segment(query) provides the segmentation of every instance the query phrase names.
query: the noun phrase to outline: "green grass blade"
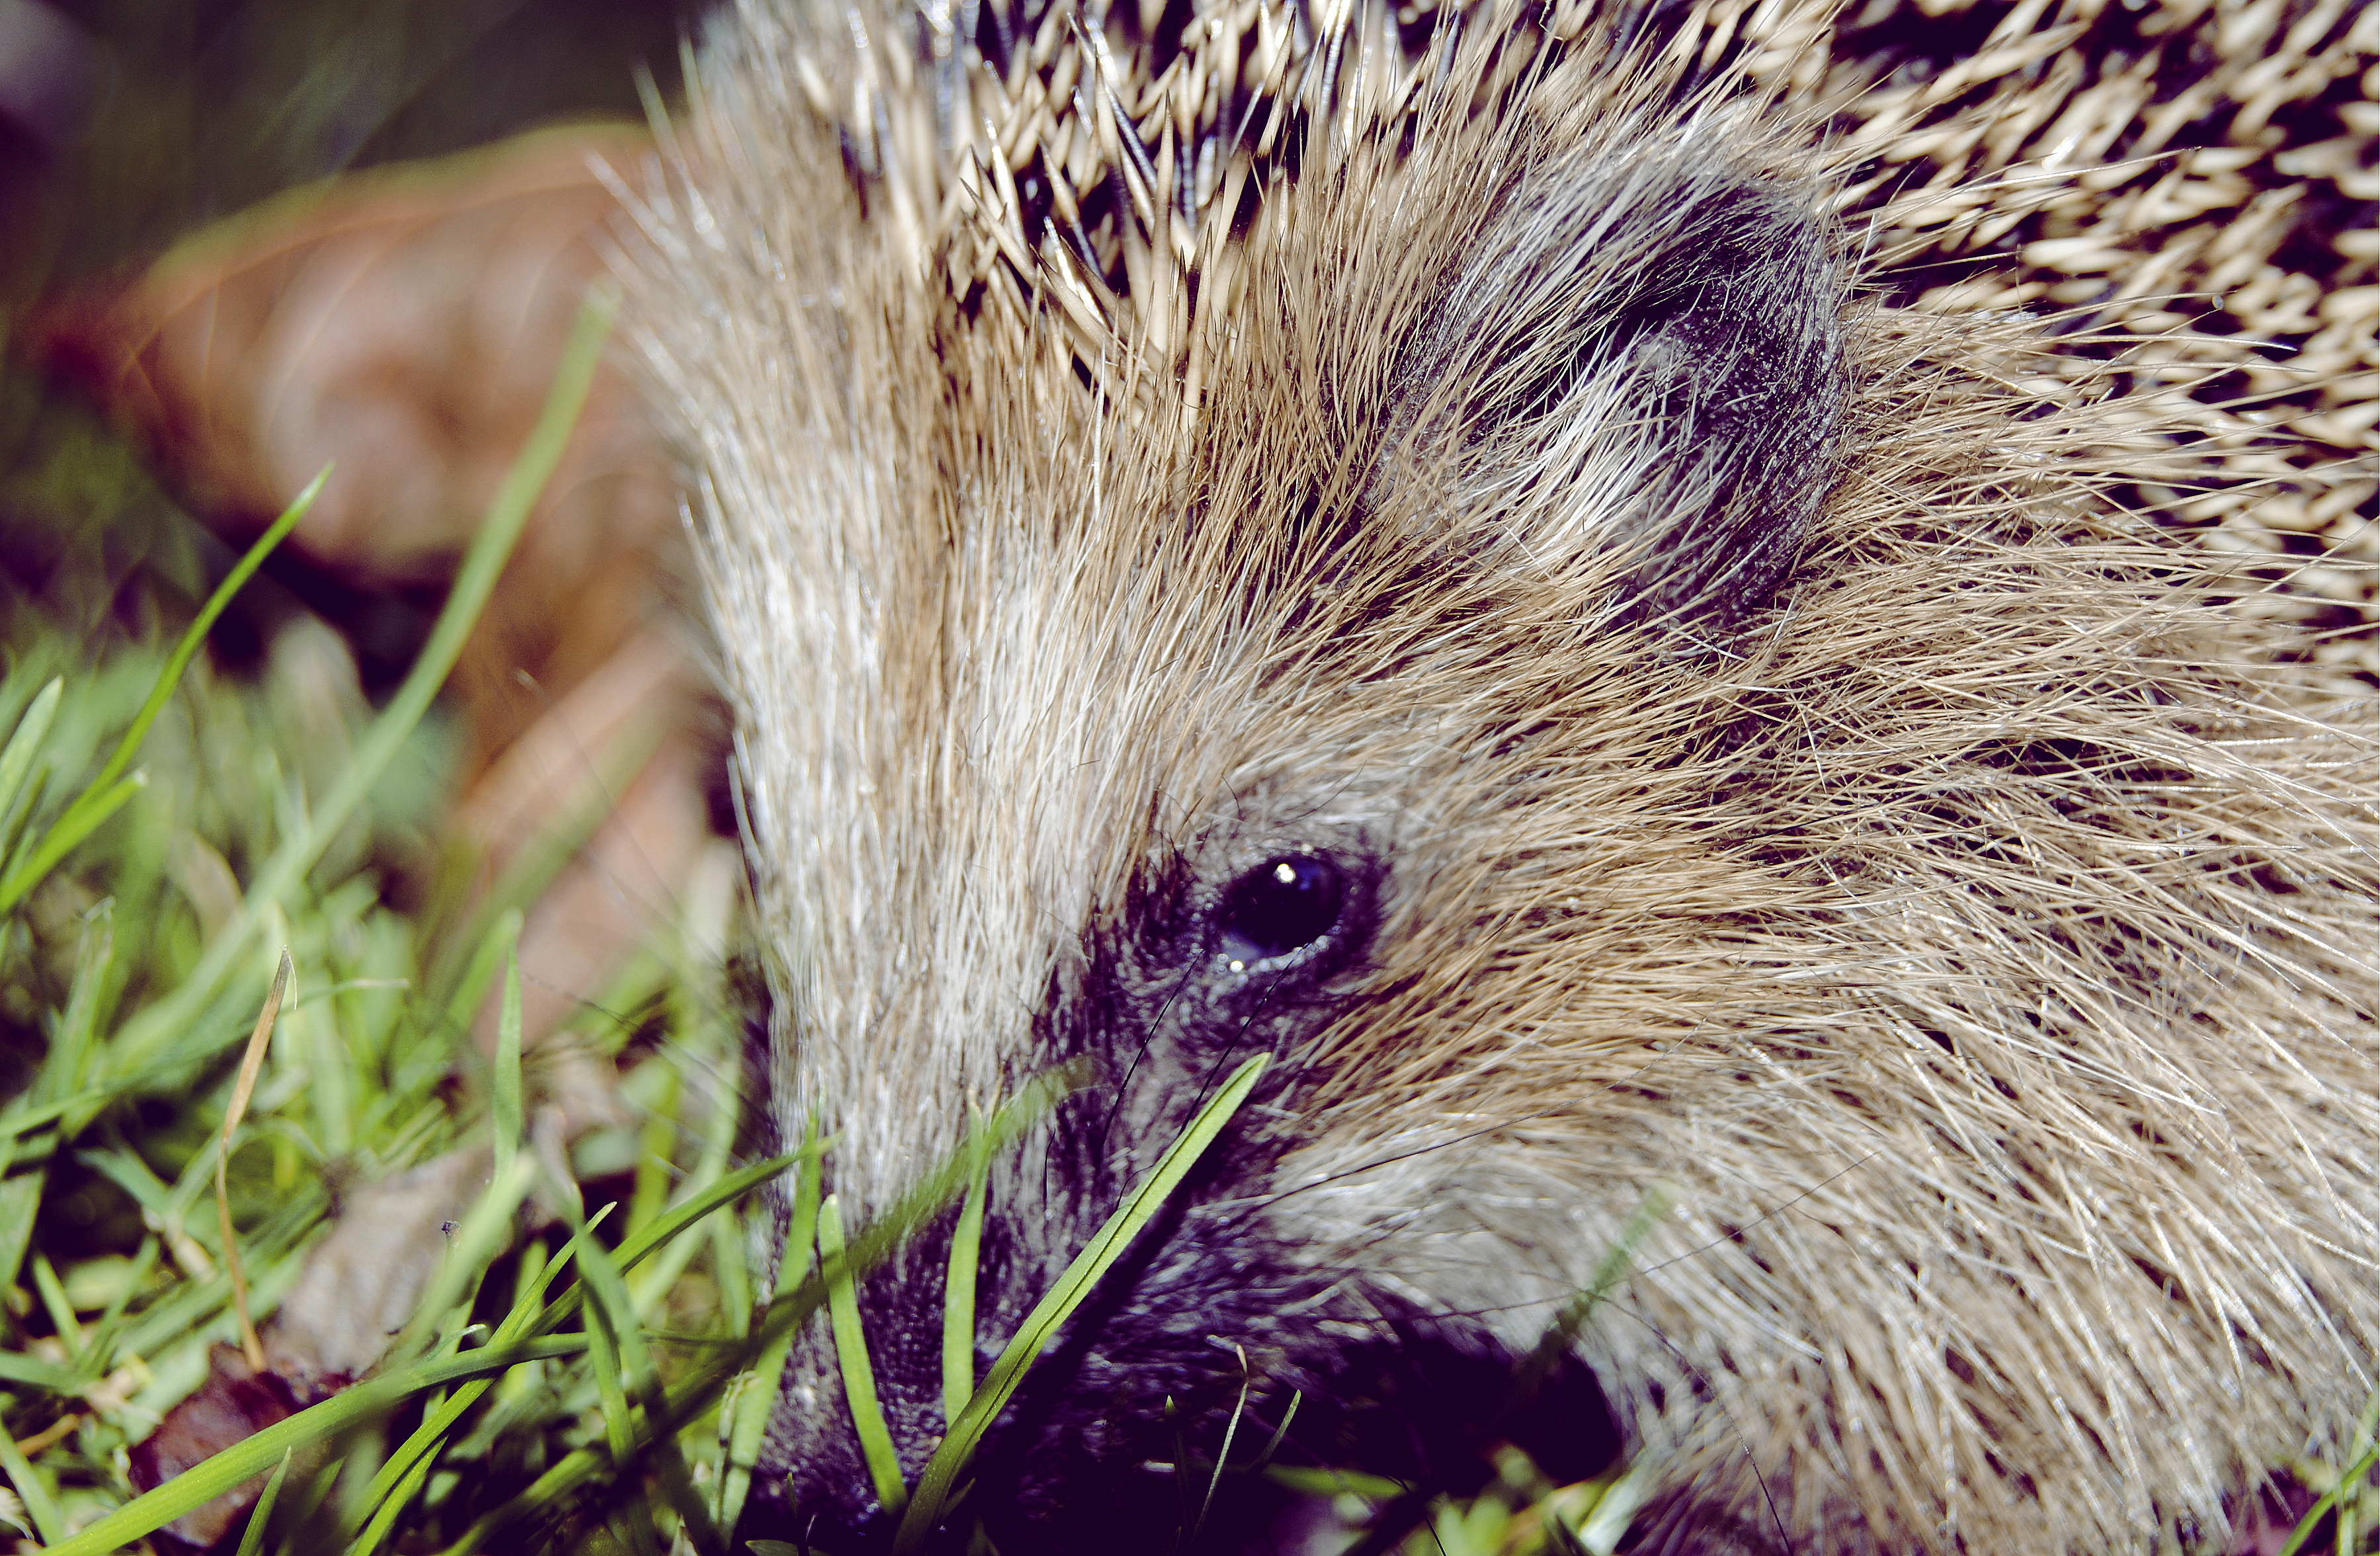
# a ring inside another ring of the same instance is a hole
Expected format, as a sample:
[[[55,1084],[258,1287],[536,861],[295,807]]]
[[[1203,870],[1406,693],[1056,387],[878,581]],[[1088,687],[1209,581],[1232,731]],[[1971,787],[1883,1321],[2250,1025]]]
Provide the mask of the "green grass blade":
[[[535,905],[565,868],[577,858],[613,814],[613,803],[632,784],[661,743],[658,723],[640,723],[624,730],[587,757],[592,778],[572,802],[541,815],[535,834],[524,842],[509,864],[487,888],[477,907],[465,918],[453,943],[458,947],[486,945],[504,919],[517,917]],[[424,983],[435,995],[445,997],[458,1025],[468,1027],[494,968],[493,962],[476,954],[468,958],[460,982],[453,982],[457,954],[441,954]]]
[[[1628,1535],[1637,1511],[1653,1497],[1658,1486],[1650,1471],[1656,1460],[1650,1456],[1641,1456],[1604,1489],[1573,1533],[1577,1545],[1590,1556],[1613,1556],[1621,1540]]]
[[[612,1390],[618,1393],[618,1408],[615,1415],[612,1395],[605,1396],[607,1437],[615,1457],[624,1458],[634,1443],[628,1428],[625,1390],[633,1382],[641,1393],[651,1367],[617,1269],[599,1241],[590,1237],[580,1243],[580,1266],[595,1300],[588,1307],[589,1317],[602,1328],[611,1353]],[[600,1368],[603,1367],[605,1346],[599,1345],[592,1355]]]
[[[456,1313],[458,1324],[487,1265],[510,1240],[515,1217],[535,1174],[536,1162],[520,1159],[504,1174],[492,1177],[450,1240],[439,1269],[432,1276],[406,1329],[390,1350],[391,1357],[402,1360],[427,1341],[443,1314]],[[349,1516],[366,1525],[364,1533],[349,1550],[366,1552],[376,1550],[392,1519],[419,1487],[419,1477],[407,1478],[407,1469],[417,1465],[426,1474],[431,1457],[423,1439],[431,1436],[427,1423],[406,1442],[416,1453],[403,1464],[382,1463],[367,1487],[358,1488]]]
[[[285,1451],[252,1509],[236,1556],[261,1556],[269,1523],[292,1461],[293,1451]]]
[[[55,1550],[64,1534],[64,1520],[46,1482],[34,1471],[8,1432],[0,1428],[0,1467],[5,1469],[44,1546]]]
[[[722,1470],[716,1524],[731,1538],[742,1513],[765,1437],[766,1428],[782,1387],[783,1373],[789,1358],[793,1335],[790,1331],[771,1342],[761,1354],[747,1385],[735,1397],[735,1413]]]
[[[434,1465],[438,1447],[461,1416],[492,1386],[492,1379],[480,1378],[468,1380],[449,1397],[382,1463],[363,1500],[376,1511],[356,1548],[366,1551],[376,1549],[385,1526],[410,1499]]]
[[[975,1390],[976,1289],[990,1161],[979,1141],[972,1149],[973,1163],[966,1194],[952,1239],[946,1279],[941,1355],[944,1422],[956,1422]]]
[[[436,1325],[511,1240],[516,1213],[527,1196],[538,1166],[533,1158],[516,1158],[505,1177],[492,1178],[449,1242],[441,1265],[429,1282],[406,1330],[390,1351],[391,1356],[406,1357],[430,1340]]]
[[[808,1153],[796,1175],[795,1197],[791,1210],[785,1245],[782,1252],[776,1284],[779,1293],[790,1289],[808,1278],[812,1268],[819,1208],[821,1198],[823,1153],[835,1137],[820,1139],[814,1121],[808,1130],[804,1149]]]
[[[1241,1421],[1245,1415],[1253,1380],[1244,1350],[1236,1347],[1243,1372],[1242,1384],[1220,1446],[1218,1452],[1197,1514],[1191,1526],[1190,1542],[1195,1546],[1211,1511],[1214,1499],[1229,1460]],[[1177,1477],[1186,1468],[1177,1460]]]
[[[115,781],[104,791],[86,791],[52,825],[37,846],[0,879],[0,912],[6,912],[31,888],[39,883],[64,857],[109,819],[147,784],[146,773],[137,772]]]
[[[829,1195],[820,1203],[817,1225],[818,1246],[828,1282],[831,1328],[847,1404],[878,1500],[886,1511],[897,1513],[907,1501],[907,1491],[875,1385],[856,1297],[856,1282],[847,1258],[837,1195]]]
[[[67,1343],[70,1354],[79,1355],[87,1343],[63,1286],[46,1255],[37,1251],[32,1257],[31,1272],[37,1295],[48,1315],[57,1337]]]
[[[2334,1486],[2311,1506],[2293,1528],[2277,1556],[2299,1556],[2307,1549],[2318,1526],[2328,1513],[2339,1503],[2341,1491],[2359,1486],[2380,1462],[2380,1447],[2368,1452],[2354,1463]]]
[[[662,1416],[641,1428],[641,1440],[678,1430],[699,1416],[730,1380],[774,1345],[786,1341],[828,1302],[828,1282],[822,1272],[799,1280],[782,1280],[764,1315],[744,1344],[718,1347],[669,1389]],[[849,1241],[844,1267],[855,1280],[876,1267],[963,1193],[967,1160],[964,1152],[925,1177],[880,1218]],[[483,1515],[444,1552],[444,1556],[471,1556],[516,1522],[540,1515],[606,1472],[611,1463],[603,1449],[580,1448],[552,1466],[525,1491]],[[1037,1075],[981,1128],[994,1153],[1012,1143],[1063,1097],[1087,1083],[1089,1065],[1074,1062]],[[834,1137],[819,1140],[813,1129],[811,1140],[793,1157],[806,1163],[797,1179],[793,1221],[795,1231],[816,1213],[820,1153]],[[788,1246],[780,1272],[808,1269],[808,1253]],[[788,1158],[759,1165],[770,1174],[782,1171]],[[654,1235],[662,1222],[639,1235]]]
[[[735,1400],[736,1413],[722,1467],[717,1523],[731,1538],[738,1523],[779,1392],[793,1338],[790,1329],[763,1346],[750,1383]],[[794,1289],[808,1276],[815,1233],[823,1148],[815,1118],[807,1128],[798,1165],[786,1243],[780,1255],[774,1290],[781,1293]]]
[[[146,700],[90,788],[103,788],[126,769],[215,622],[278,545],[298,523],[319,495],[333,470],[327,464],[250,547],[213,591],[176,644]]]
[[[110,914],[102,904],[83,919],[83,944],[76,950],[75,975],[41,1068],[0,1124],[0,1173],[19,1155],[19,1139],[33,1109],[24,1109],[24,1104],[74,1089],[88,1067],[100,1019],[100,1007],[115,960],[115,930]],[[0,1293],[17,1282],[17,1270],[33,1241],[33,1218],[41,1210],[42,1185],[48,1182],[48,1168],[34,1168],[0,1180]]]
[[[1529,1355],[1516,1367],[1494,1424],[1499,1424],[1525,1407],[1561,1359],[1571,1352],[1586,1321],[1612,1288],[1633,1267],[1636,1252],[1669,1210],[1670,1195],[1666,1186],[1657,1182],[1647,1189],[1611,1246],[1605,1253],[1586,1286],[1572,1295]]]
[[[232,600],[310,506],[331,472],[326,466],[249,549],[212,594],[176,644],[139,712],[97,775],[54,822],[40,843],[0,878],[0,912],[6,912],[67,853],[137,791],[140,780],[120,778],[212,627]]]
[[[103,1556],[143,1538],[215,1497],[268,1470],[286,1451],[331,1437],[393,1407],[412,1395],[463,1380],[499,1373],[526,1362],[579,1355],[587,1349],[586,1336],[565,1335],[529,1340],[504,1347],[492,1346],[420,1363],[366,1381],[255,1433],[47,1549],[44,1556]]]
[[[493,1382],[492,1378],[479,1378],[462,1383],[383,1464],[365,1500],[368,1505],[379,1506],[396,1492],[401,1480],[419,1467],[426,1471],[444,1437]],[[500,1347],[516,1343],[528,1332],[544,1309],[543,1295],[552,1276],[558,1274],[567,1261],[567,1255],[524,1279],[514,1305],[491,1339],[492,1346]]]
[[[115,1045],[120,1067],[137,1066],[189,1032],[215,997],[269,910],[285,900],[382,775],[442,688],[490,596],[535,502],[559,461],[589,387],[620,298],[607,286],[592,293],[577,320],[540,419],[495,495],[468,549],[427,643],[395,694],[366,732],[345,775],[259,869],[240,908],[209,945],[194,969],[174,993],[147,1006],[124,1027]],[[193,1058],[226,1040],[209,1031],[178,1058]]]
[[[745,1346],[727,1348],[668,1392],[666,1412],[657,1428],[649,1422],[645,1429],[674,1430],[698,1416],[716,1392],[759,1352],[789,1341],[827,1302],[826,1282],[816,1275],[779,1293]],[[604,1472],[612,1464],[604,1451],[592,1447],[577,1450],[549,1469],[523,1492],[481,1516],[443,1555],[472,1556],[512,1525],[541,1514]],[[931,1181],[854,1242],[848,1259],[853,1270],[862,1272],[887,1258],[904,1237],[945,1206],[955,1185]]]
[[[1254,1089],[1269,1062],[1260,1054],[1240,1067],[1094,1236],[1025,1320],[931,1458],[896,1535],[892,1550],[897,1556],[922,1550],[979,1440],[1019,1387],[1026,1373],[1057,1331],[1154,1217]]]
[[[589,1317],[616,1349],[611,1389],[632,1391],[647,1419],[663,1415],[664,1395],[640,1331],[633,1302],[620,1270],[600,1242],[589,1238],[579,1258],[586,1285],[595,1299],[588,1307]],[[680,1516],[691,1544],[708,1556],[719,1550],[719,1542],[672,1434],[663,1431],[653,1438],[662,1483]],[[613,1431],[613,1395],[605,1392],[607,1441],[615,1464],[627,1463],[638,1443],[639,1431],[624,1402]],[[640,1508],[641,1495],[633,1496],[627,1526],[631,1538],[642,1544],[654,1526],[650,1514]],[[607,1355],[600,1340],[589,1354],[597,1365],[599,1387],[605,1377]]]
[[[30,1093],[31,1100],[70,1095],[83,1084],[92,1045],[97,1041],[102,1006],[113,969],[115,945],[113,906],[103,902],[85,915],[83,935],[67,1003]]]
[[[525,1282],[513,1307],[496,1331],[490,1350],[522,1343],[525,1336],[542,1333],[579,1307],[585,1297],[584,1282],[575,1282],[564,1295],[548,1302],[544,1295],[593,1242],[594,1230],[611,1212],[608,1205],[579,1225],[571,1242],[530,1281]],[[363,1501],[371,1506],[398,1492],[401,1480],[418,1467],[428,1467],[447,1433],[494,1382],[492,1375],[467,1380],[384,1463]],[[783,1168],[792,1157],[767,1161],[714,1187],[710,1194],[673,1212],[685,1224],[715,1209]],[[589,1349],[589,1336],[566,1336],[574,1350]],[[650,1251],[650,1242],[619,1263],[623,1266]],[[534,1172],[534,1164],[524,1159],[518,1172]]]
[[[30,1247],[32,1230],[46,1182],[46,1169],[39,1167],[0,1178],[0,1281],[6,1281],[0,1291],[15,1284],[26,1251]],[[47,1366],[13,1353],[0,1353],[0,1367]],[[15,1147],[14,1137],[5,1142],[6,1149]]]
[[[645,1228],[625,1239],[610,1258],[624,1271],[633,1268],[680,1232],[795,1163],[805,1160],[815,1161],[823,1145],[806,1147],[804,1151],[770,1159],[723,1179],[662,1215]],[[583,1284],[575,1284],[549,1306],[533,1331],[542,1333],[577,1309],[586,1295]],[[590,1227],[601,1218],[601,1212],[588,1222]]]
[[[543,1512],[588,1480],[608,1462],[601,1453],[584,1447],[567,1455],[539,1477],[529,1487],[504,1504],[479,1517],[442,1556],[471,1556],[487,1548],[487,1541],[511,1525]]]
[[[49,1052],[19,1101],[31,1101],[74,1090],[89,1065],[95,1043],[99,1012],[113,964],[115,942],[111,912],[104,904],[86,917],[83,942],[78,949],[78,964],[66,1007],[54,1032]],[[32,1222],[46,1177],[45,1170],[37,1168],[0,1182],[0,1291],[14,1283],[30,1238]],[[0,1130],[0,1171],[18,1154],[18,1135]]]
[[[63,676],[53,677],[35,697],[20,717],[6,748],[0,750],[0,820],[11,814],[30,773],[32,764],[60,703],[63,690]]]
[[[487,930],[463,942],[474,947],[458,982],[454,986],[445,1007],[448,1025],[457,1033],[468,1032],[480,1006],[503,965],[507,949],[516,944],[521,930],[522,915],[518,908],[509,908],[489,918]]]
[[[162,1251],[162,1239],[153,1234],[144,1239],[132,1261],[130,1271],[91,1333],[89,1346],[77,1364],[81,1373],[77,1392],[99,1384],[114,1364],[115,1343],[125,1325],[128,1307],[143,1287]]]
[[[721,1207],[739,1197],[798,1162],[815,1161],[825,1147],[816,1143],[797,1151],[764,1160],[718,1181],[698,1195],[667,1210],[624,1241],[612,1257],[623,1271],[632,1267],[674,1236]]]
[[[1248,1467],[1248,1474],[1261,1474],[1269,1466],[1290,1430],[1302,1402],[1302,1391],[1293,1391],[1290,1403],[1265,1447]]]
[[[517,1154],[523,1128],[521,979],[518,957],[519,917],[514,914],[507,920],[509,944],[506,951],[506,971],[492,1084],[494,1177],[500,1180],[508,1176]]]
[[[80,1392],[78,1375],[71,1369],[17,1352],[0,1352],[0,1381],[21,1384],[62,1395],[73,1395]]]
[[[673,1153],[683,1121],[686,1090],[683,1075],[674,1064],[662,1063],[655,1066],[666,1072],[657,1094],[650,1100],[640,1135],[625,1225],[633,1230],[649,1223],[667,1202],[676,1167]],[[655,1268],[666,1272],[669,1260]]]
[[[394,1489],[382,1498],[360,1536],[347,1549],[347,1556],[370,1556],[383,1546],[395,1529],[395,1524],[419,1492],[431,1469],[434,1456],[425,1453],[417,1458]]]
[[[637,1197],[652,1197],[651,1208],[630,1222],[639,1227],[652,1220],[665,1204],[674,1136],[684,1126],[685,1105],[695,1094],[689,1079],[698,1074],[716,1075],[736,1064],[735,1041],[728,1022],[697,1005],[690,987],[702,973],[689,970],[674,979],[668,1017],[679,1039],[669,1046],[668,1112],[657,1108],[648,1121],[644,1158],[638,1168]],[[694,1227],[670,1244],[638,1276],[632,1287],[640,1321],[649,1320],[678,1286],[685,1271],[707,1246],[711,1255],[711,1274],[721,1307],[737,1338],[748,1331],[753,1305],[744,1261],[747,1244],[737,1234],[734,1217],[718,1217],[697,1235]],[[678,1192],[690,1198],[722,1178],[733,1159],[745,1101],[740,1087],[720,1087],[704,1116],[699,1155]]]
[[[604,1430],[604,1443],[614,1463],[625,1463],[634,1446],[635,1435],[623,1373],[626,1370],[620,1353],[622,1341],[602,1304],[589,1307],[586,1331],[589,1340],[589,1359],[592,1368]]]

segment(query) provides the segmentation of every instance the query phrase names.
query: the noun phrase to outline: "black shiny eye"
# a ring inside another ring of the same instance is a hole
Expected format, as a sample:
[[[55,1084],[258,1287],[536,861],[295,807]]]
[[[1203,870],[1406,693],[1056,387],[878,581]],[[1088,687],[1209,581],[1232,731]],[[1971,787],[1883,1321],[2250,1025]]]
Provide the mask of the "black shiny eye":
[[[1318,941],[1334,928],[1341,915],[1345,890],[1340,870],[1327,860],[1301,856],[1272,859],[1234,882],[1223,897],[1217,918],[1221,930],[1218,951],[1236,967],[1278,957]]]

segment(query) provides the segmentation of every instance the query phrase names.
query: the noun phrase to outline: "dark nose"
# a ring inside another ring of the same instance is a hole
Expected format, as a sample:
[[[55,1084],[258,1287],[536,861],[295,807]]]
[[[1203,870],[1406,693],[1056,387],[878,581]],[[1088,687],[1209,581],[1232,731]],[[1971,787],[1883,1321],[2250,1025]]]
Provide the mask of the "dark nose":
[[[1354,1346],[1342,1353],[1329,1388],[1320,1391],[1299,1422],[1312,1443],[1328,1445],[1342,1465],[1415,1487],[1461,1496],[1475,1494],[1493,1475],[1492,1454],[1503,1443],[1520,1448],[1554,1484],[1568,1484],[1605,1473],[1619,1462],[1623,1445],[1621,1425],[1593,1368],[1566,1352],[1536,1363],[1475,1336],[1400,1324],[1391,1342]]]
[[[822,1556],[856,1556],[887,1550],[899,1519],[880,1500],[853,1431],[845,1401],[838,1389],[818,1405],[791,1391],[782,1399],[771,1446],[762,1460],[784,1465],[771,1486],[756,1480],[737,1539],[766,1538],[785,1541]],[[914,1484],[928,1453],[902,1453],[905,1486]],[[835,1370],[830,1342],[825,1358],[827,1372]]]
[[[790,1355],[762,1463],[787,1466],[773,1485],[753,1484],[751,1508],[738,1538],[771,1538],[835,1556],[884,1550],[898,1524],[898,1508],[888,1509],[862,1449],[828,1312],[820,1312],[803,1328]],[[905,1488],[915,1488],[943,1433],[941,1343],[943,1261],[938,1238],[928,1236],[860,1280],[856,1296],[869,1379]]]
[[[786,1444],[781,1452],[773,1441],[762,1462],[775,1461],[784,1466],[771,1486],[756,1480],[737,1539],[765,1538],[785,1541],[804,1550],[836,1554],[881,1550],[889,1545],[892,1526],[878,1499],[846,1419],[820,1421],[790,1392],[781,1402],[778,1420],[771,1437]],[[839,1392],[829,1402],[833,1416],[844,1416],[844,1406]]]

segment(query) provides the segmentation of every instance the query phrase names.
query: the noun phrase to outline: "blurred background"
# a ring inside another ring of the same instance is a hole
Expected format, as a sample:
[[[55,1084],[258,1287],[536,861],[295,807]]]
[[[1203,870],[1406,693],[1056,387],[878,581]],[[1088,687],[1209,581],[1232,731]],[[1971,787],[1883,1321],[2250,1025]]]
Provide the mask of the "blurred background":
[[[0,739],[52,675],[69,685],[41,796],[0,818],[0,832],[60,801],[127,723],[170,643],[237,558],[248,519],[227,524],[166,440],[128,441],[69,377],[35,365],[40,311],[66,295],[116,296],[177,243],[278,193],[390,163],[452,153],[540,126],[644,119],[640,89],[672,104],[703,6],[679,0],[0,0]],[[24,1095],[55,1042],[81,968],[99,955],[92,1017],[100,1029],[176,983],[290,821],[334,783],[365,722],[407,669],[443,599],[443,577],[393,590],[326,567],[289,544],[234,602],[140,754],[150,788],[0,925],[0,1100]],[[473,754],[452,703],[441,703],[312,876],[318,884],[356,883],[343,934],[388,977],[419,978],[411,920],[431,890],[442,826]],[[29,1248],[62,1269],[116,1267],[142,1246],[156,1217],[111,1173],[62,1149],[40,1186],[37,1228],[0,1211],[0,1295]],[[126,1098],[93,1127],[173,1182],[213,1126],[182,1098]],[[400,1088],[387,1042],[344,1032],[348,1060],[378,1071],[393,1095],[435,1095],[463,1034],[392,1004],[389,1030],[419,1031],[421,1076]],[[371,1149],[370,1089],[340,1101],[358,1127],[310,1119],[306,1155]],[[52,1327],[17,1306],[0,1319],[10,1349]],[[537,359],[520,415],[534,416],[552,362]],[[23,1400],[9,1423],[20,1438],[49,1405]],[[285,934],[332,933],[309,909]],[[153,1426],[155,1412],[121,1422],[120,1441]],[[197,1381],[188,1366],[159,1405]]]
[[[192,227],[293,185],[389,161],[447,152],[542,122],[593,115],[640,116],[634,68],[648,67],[665,96],[674,97],[681,42],[692,36],[703,6],[695,0],[0,0],[0,250],[10,300],[44,283],[152,254]]]
[[[138,619],[154,588],[176,599],[200,599],[234,553],[189,523],[77,398],[48,386],[26,363],[18,329],[35,299],[69,284],[132,274],[188,234],[282,190],[385,163],[447,153],[539,125],[592,118],[641,118],[636,72],[646,69],[663,101],[676,100],[682,46],[698,30],[699,0],[0,0],[0,609],[12,616],[38,599],[81,631],[105,631],[110,614]],[[317,595],[335,588],[285,553],[216,633],[219,661],[252,663],[269,618],[290,608],[289,584]],[[396,602],[339,601],[371,690],[401,674],[424,618]]]

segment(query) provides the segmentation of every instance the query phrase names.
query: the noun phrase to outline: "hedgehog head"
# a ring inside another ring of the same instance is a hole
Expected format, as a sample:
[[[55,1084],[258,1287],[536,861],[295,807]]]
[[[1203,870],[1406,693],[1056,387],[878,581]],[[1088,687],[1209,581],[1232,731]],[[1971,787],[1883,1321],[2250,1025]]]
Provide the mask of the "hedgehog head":
[[[982,1365],[1235,1065],[1268,1055],[1261,1088],[991,1428],[977,1473],[1044,1542],[1111,1547],[1121,1511],[1178,1498],[1135,1477],[1181,1432],[1211,1456],[1238,1399],[1269,1423],[1302,1390],[1310,1428],[1447,1486],[1502,1438],[1565,1477],[1647,1454],[1680,1518],[1826,1533],[1840,1550],[2035,1549],[2213,1526],[2254,1443],[2305,1429],[2296,1379],[2366,1344],[2330,1258],[2372,1207],[2267,1153],[2293,1137],[2317,1161],[2371,1123],[2369,1058],[2337,1040],[2364,986],[2322,928],[2370,917],[2360,822],[2240,759],[2201,711],[2255,703],[2195,649],[2168,574],[2027,455],[2071,431],[1937,359],[1966,345],[1854,312],[1820,181],[1774,121],[1706,97],[1659,103],[1589,55],[1500,76],[1490,49],[1366,131],[1315,119],[1296,175],[1247,189],[1212,251],[1182,236],[1174,146],[1104,184],[1114,244],[1048,190],[1029,228],[1010,167],[967,163],[940,205],[994,213],[941,229],[902,167],[903,113],[815,113],[845,98],[919,110],[861,46],[835,53],[754,12],[714,82],[725,124],[674,227],[653,359],[703,473],[703,530],[773,992],[768,1111],[783,1132],[832,1131],[827,1187],[862,1222],[960,1148],[972,1119],[1058,1065],[1094,1076],[991,1168],[978,1299]],[[913,1481],[940,1439],[946,1222],[866,1277],[859,1307],[894,1449]],[[769,1450],[800,1534],[881,1526],[822,1322],[795,1343]],[[1506,1385],[1548,1327],[1609,1269],[1606,1312],[1524,1400]],[[2229,1413],[2164,1441],[2161,1411],[2221,1398]],[[2290,857],[2288,907],[2244,874]]]

